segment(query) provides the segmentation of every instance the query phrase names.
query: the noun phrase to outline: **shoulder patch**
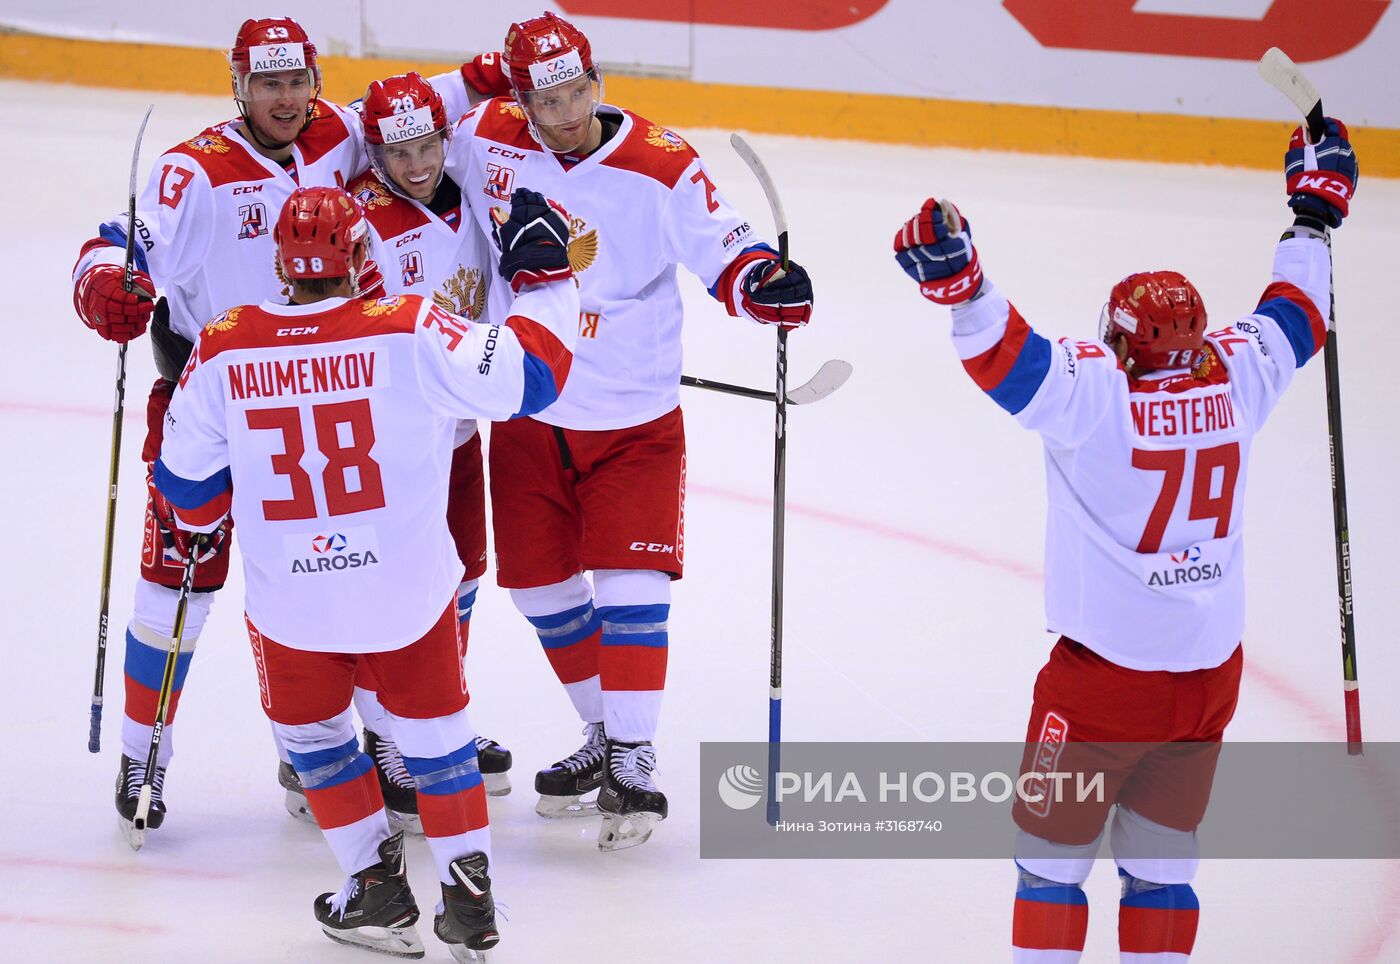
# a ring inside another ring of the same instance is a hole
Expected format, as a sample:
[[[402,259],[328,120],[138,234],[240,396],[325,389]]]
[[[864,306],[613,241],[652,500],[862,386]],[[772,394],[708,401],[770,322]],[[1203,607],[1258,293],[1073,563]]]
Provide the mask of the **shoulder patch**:
[[[204,334],[208,336],[229,331],[236,326],[239,313],[242,311],[242,306],[237,306],[229,309],[222,313],[205,325]]]
[[[686,170],[698,156],[691,146],[669,129],[626,111],[633,124],[624,141],[601,162],[604,166],[631,171],[651,178],[669,189],[674,188]]]
[[[400,296],[389,296],[371,300],[363,300],[359,302],[362,312],[369,317],[380,317],[392,313],[405,303],[405,299]]]

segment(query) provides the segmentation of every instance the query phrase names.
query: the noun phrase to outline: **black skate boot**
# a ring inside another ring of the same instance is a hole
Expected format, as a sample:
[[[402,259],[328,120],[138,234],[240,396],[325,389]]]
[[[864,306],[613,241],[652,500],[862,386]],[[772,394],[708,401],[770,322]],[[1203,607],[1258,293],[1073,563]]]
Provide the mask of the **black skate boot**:
[[[535,789],[541,795],[535,811],[541,816],[549,818],[588,816],[598,811],[594,802],[580,802],[581,796],[598,788],[603,782],[605,747],[605,736],[602,722],[586,724],[583,731],[586,737],[584,744],[571,755],[536,773]]]
[[[166,771],[164,767],[157,767],[152,780],[152,795],[144,831],[135,829],[134,820],[138,806],[141,788],[145,778],[146,767],[144,762],[138,762],[122,754],[115,789],[115,802],[119,817],[119,823],[124,838],[134,850],[139,850],[144,843],[146,830],[160,828],[167,810],[163,800],[163,784]]]
[[[405,768],[402,756],[395,742],[390,738],[381,736],[366,728],[363,732],[365,753],[374,761],[382,794],[392,827],[420,836],[423,832],[419,813],[415,781]]]
[[[314,913],[326,936],[335,942],[364,948],[391,956],[416,959],[424,956],[424,947],[414,927],[420,915],[407,880],[403,849],[403,835],[400,831],[380,843],[378,851],[381,861],[353,875],[338,894],[324,893],[315,900]]]
[[[486,952],[497,944],[500,938],[496,926],[494,901],[491,893],[487,858],[484,853],[476,852],[452,861],[449,870],[457,883],[442,885],[443,901],[435,918],[434,933],[447,944],[456,961],[482,964],[490,959]]]
[[[513,763],[511,752],[497,742],[479,734],[475,739],[480,770],[487,796],[501,796],[508,795],[512,789],[508,773]]]
[[[609,852],[637,846],[648,840],[656,823],[667,818],[668,807],[666,798],[650,777],[655,767],[655,753],[651,742],[625,743],[608,739],[607,744],[607,766],[596,806],[605,815],[597,844],[601,851]]]
[[[290,815],[299,820],[317,826],[317,821],[309,806],[299,775],[290,763],[279,761],[278,776],[278,783],[285,790],[284,805]]]

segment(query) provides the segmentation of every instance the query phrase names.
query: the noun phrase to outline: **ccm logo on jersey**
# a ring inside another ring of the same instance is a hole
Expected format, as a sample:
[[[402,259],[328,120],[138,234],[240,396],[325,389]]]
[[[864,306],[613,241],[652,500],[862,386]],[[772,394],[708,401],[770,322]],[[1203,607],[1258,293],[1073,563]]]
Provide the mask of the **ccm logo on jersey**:
[[[276,334],[279,337],[305,335],[314,334],[319,330],[319,326],[311,326],[307,327],[301,327],[281,328],[277,329]]]
[[[417,240],[421,237],[422,232],[420,231],[401,237],[396,243],[395,248],[400,247],[407,243]]]
[[[244,185],[234,188],[231,193],[235,195],[256,193],[261,192],[264,186],[261,183],[256,185]]]
[[[502,156],[509,159],[520,160],[526,159],[526,154],[520,152],[509,150],[493,144],[488,147],[488,153]]]
[[[1047,778],[1055,772],[1068,735],[1069,725],[1065,719],[1053,710],[1046,714],[1026,784],[1024,799],[1026,808],[1031,814],[1041,817],[1047,816],[1051,807],[1052,797]]]
[[[640,552],[659,553],[670,554],[674,553],[675,547],[671,545],[658,543],[650,543],[638,541],[632,543],[629,547],[629,551]]]

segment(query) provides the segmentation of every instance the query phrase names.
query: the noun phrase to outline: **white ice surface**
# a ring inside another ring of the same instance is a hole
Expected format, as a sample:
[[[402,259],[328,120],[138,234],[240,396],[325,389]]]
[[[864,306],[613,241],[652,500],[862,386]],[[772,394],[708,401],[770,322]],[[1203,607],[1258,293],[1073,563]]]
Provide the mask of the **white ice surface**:
[[[1278,173],[891,147],[754,135],[784,195],[795,258],[811,269],[818,294],[815,324],[791,338],[791,378],[799,383],[829,356],[851,360],[856,374],[837,395],[790,413],[784,731],[791,740],[1016,740],[1023,734],[1032,682],[1051,641],[1042,631],[1040,585],[1044,492],[1039,444],[971,385],[946,342],[947,314],[921,299],[890,258],[891,235],[928,193],[949,194],[973,223],[986,270],[1047,334],[1091,334],[1108,286],[1130,270],[1173,266],[1194,279],[1219,323],[1251,308],[1267,281],[1273,242],[1288,220]],[[227,100],[0,83],[7,217],[0,244],[10,304],[0,380],[0,541],[5,648],[0,687],[7,778],[0,782],[0,960],[372,961],[321,937],[309,914],[313,897],[342,883],[320,836],[285,815],[240,614],[241,580],[236,574],[214,608],[180,708],[166,824],[137,855],[119,839],[111,799],[122,704],[122,634],[137,566],[144,398],[154,371],[144,339],[132,349],[102,756],[86,753],[115,352],[74,318],[68,277],[78,247],[124,200],[131,141],[144,104],[156,100],[142,164],[231,110]],[[595,851],[596,822],[546,823],[533,816],[532,772],[577,745],[577,724],[528,627],[497,588],[484,585],[474,619],[469,665],[475,722],[514,750],[516,793],[491,802],[497,895],[508,910],[497,962],[1007,961],[1013,877],[1010,861],[701,861],[698,856],[698,742],[766,739],[771,411],[760,403],[686,390],[689,460],[686,578],[675,588],[669,688],[657,748],[672,815],[643,848],[609,856]],[[1233,740],[1341,739],[1342,711],[1321,360],[1304,370],[1255,447],[1248,518],[1250,608],[1246,675]],[[1395,473],[1399,464],[1392,368],[1400,354],[1394,294],[1400,182],[1363,179],[1354,212],[1335,244],[1362,699],[1368,740],[1400,740]],[[1400,961],[1400,862],[1211,862],[1201,870],[1198,961]],[[692,279],[686,282],[688,373],[758,386],[771,384],[773,333],[724,316]],[[757,224],[768,224],[762,195],[719,131],[688,132],[725,191]],[[1089,961],[1116,961],[1116,879],[1102,862],[1090,880]],[[419,902],[430,914],[436,888],[424,844],[408,847]],[[447,960],[427,925],[429,959]]]

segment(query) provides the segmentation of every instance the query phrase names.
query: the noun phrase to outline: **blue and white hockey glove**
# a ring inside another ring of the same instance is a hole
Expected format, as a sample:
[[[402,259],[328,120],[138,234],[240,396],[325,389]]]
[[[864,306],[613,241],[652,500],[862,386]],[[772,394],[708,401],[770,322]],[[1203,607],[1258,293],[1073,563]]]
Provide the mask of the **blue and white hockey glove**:
[[[938,304],[955,305],[970,301],[982,287],[983,274],[972,239],[970,225],[951,202],[928,198],[916,216],[910,219],[895,235],[894,246],[896,259],[901,268],[920,285],[920,293]]]
[[[526,286],[567,279],[573,275],[568,253],[569,237],[569,215],[560,205],[539,193],[521,188],[513,192],[510,213],[498,208],[492,208],[493,237],[501,253],[499,272],[517,293]]]
[[[1334,118],[1325,118],[1325,134],[1317,145],[1310,144],[1302,127],[1294,129],[1285,158],[1286,189],[1289,194],[1289,206],[1301,217],[1311,217],[1332,228],[1339,227],[1349,211],[1349,203],[1360,177],[1357,159],[1350,143],[1346,126]]]

